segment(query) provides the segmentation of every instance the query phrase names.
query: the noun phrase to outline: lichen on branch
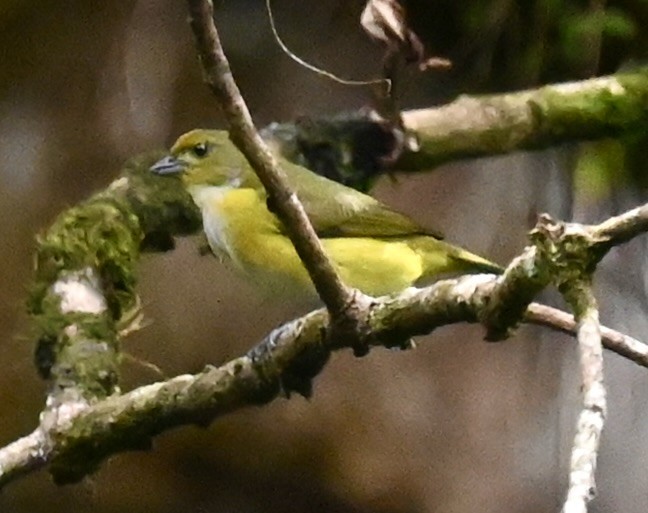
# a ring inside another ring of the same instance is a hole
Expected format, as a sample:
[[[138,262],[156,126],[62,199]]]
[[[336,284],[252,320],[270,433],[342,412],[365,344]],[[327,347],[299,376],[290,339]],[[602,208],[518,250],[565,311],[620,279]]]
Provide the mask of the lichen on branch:
[[[140,250],[164,250],[173,248],[173,235],[195,231],[200,225],[198,213],[189,196],[176,180],[157,180],[147,171],[156,155],[137,158],[127,164],[120,177],[107,188],[84,202],[61,213],[49,228],[36,239],[35,274],[28,301],[28,311],[32,318],[37,342],[36,363],[41,375],[52,383],[52,394],[86,400],[106,397],[116,391],[118,380],[119,349],[118,330],[120,321],[126,319],[138,305],[136,286],[136,268]]]

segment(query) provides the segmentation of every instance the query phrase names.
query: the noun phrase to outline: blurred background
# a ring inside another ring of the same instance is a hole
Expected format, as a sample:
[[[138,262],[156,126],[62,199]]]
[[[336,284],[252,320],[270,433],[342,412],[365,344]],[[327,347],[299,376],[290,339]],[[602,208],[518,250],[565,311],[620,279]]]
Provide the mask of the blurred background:
[[[502,344],[485,344],[479,326],[452,326],[421,339],[418,350],[400,353],[376,350],[361,360],[346,352],[337,354],[317,381],[311,401],[296,397],[222,418],[207,429],[183,428],[156,438],[153,452],[118,455],[82,484],[57,488],[42,471],[10,484],[0,497],[1,512],[272,512],[276,511],[413,513],[420,512],[556,512],[564,498],[571,441],[579,402],[579,381],[574,340],[526,326]],[[217,107],[201,80],[184,1],[139,0],[40,2],[0,0],[0,232],[5,242],[0,255],[0,440],[1,446],[35,428],[46,391],[32,364],[33,347],[24,307],[31,272],[33,239],[59,212],[109,184],[129,156],[170,145],[180,133],[197,126],[223,127]],[[604,1],[421,0],[407,2],[411,22],[430,54],[453,59],[451,72],[407,73],[401,97],[402,108],[434,106],[459,94],[503,91],[612,72],[645,59],[648,48],[648,5],[644,0]],[[591,223],[646,201],[645,134],[628,138],[452,164],[424,174],[382,180],[373,193],[425,224],[443,229],[448,239],[503,264],[520,251],[538,212]],[[244,353],[276,325],[303,312],[301,307],[258,297],[252,288],[212,258],[199,256],[196,240],[186,239],[172,253],[145,255],[140,264],[140,288],[149,325],[125,341],[125,352],[160,367],[166,376],[197,371]],[[273,41],[262,0],[222,2],[216,20],[239,85],[258,124],[358,109],[371,101],[367,89],[330,83],[290,62]],[[606,355],[610,410],[598,470],[599,495],[591,511],[644,512],[648,497],[648,372],[614,355]],[[276,21],[286,43],[301,57],[347,78],[370,78],[381,74],[382,52],[359,28],[360,0],[273,0]],[[646,241],[644,237],[610,253],[596,277],[604,323],[647,341]],[[161,379],[143,366],[126,362],[123,366],[124,389]]]

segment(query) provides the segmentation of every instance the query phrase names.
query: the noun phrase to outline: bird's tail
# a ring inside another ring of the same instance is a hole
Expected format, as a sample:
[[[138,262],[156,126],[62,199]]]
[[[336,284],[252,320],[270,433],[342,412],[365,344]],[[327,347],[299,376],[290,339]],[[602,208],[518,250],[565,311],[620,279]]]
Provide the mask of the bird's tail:
[[[503,268],[488,260],[463,249],[430,237],[423,237],[414,242],[414,249],[423,257],[423,273],[421,277],[422,281],[432,281],[447,275],[488,273],[499,274],[503,273]]]
[[[457,262],[458,270],[472,274],[484,273],[497,274],[502,274],[504,270],[502,267],[486,259],[465,250],[459,249],[456,255],[451,255],[451,258]]]

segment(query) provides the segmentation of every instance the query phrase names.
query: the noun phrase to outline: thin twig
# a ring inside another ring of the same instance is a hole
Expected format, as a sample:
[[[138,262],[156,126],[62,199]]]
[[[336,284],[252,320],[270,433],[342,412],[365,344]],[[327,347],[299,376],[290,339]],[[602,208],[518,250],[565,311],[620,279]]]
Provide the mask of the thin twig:
[[[271,4],[271,0],[266,0],[266,8],[271,29],[274,39],[284,53],[291,59],[305,68],[319,75],[327,78],[342,85],[355,86],[364,86],[378,84],[384,84],[388,92],[391,87],[391,80],[384,78],[372,79],[368,80],[346,79],[338,76],[333,73],[313,65],[309,63],[295,54],[289,49],[280,36],[277,29]]]
[[[601,326],[601,333],[603,344],[605,348],[644,367],[648,368],[648,345],[634,338],[604,326]],[[577,331],[577,323],[572,315],[561,310],[537,303],[530,303],[524,316],[524,321],[528,323],[546,327],[574,336]]]

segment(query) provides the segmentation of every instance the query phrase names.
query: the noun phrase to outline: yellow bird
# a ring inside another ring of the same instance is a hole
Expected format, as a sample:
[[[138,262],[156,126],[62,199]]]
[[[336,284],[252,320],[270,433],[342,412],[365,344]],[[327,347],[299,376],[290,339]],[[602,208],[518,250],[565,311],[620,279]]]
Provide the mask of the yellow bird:
[[[303,206],[329,257],[345,283],[369,295],[378,296],[399,292],[411,286],[428,282],[447,274],[476,273],[501,273],[501,267],[467,251],[440,240],[439,236],[373,198],[355,190],[320,176],[300,166],[281,159],[281,166]],[[151,167],[151,171],[159,175],[180,174],[184,184],[202,213],[204,230],[210,247],[217,256],[231,261],[234,266],[271,294],[315,294],[314,288],[281,222],[268,208],[266,192],[248,162],[229,139],[226,131],[196,129],[181,136],[171,148],[170,154]]]

